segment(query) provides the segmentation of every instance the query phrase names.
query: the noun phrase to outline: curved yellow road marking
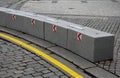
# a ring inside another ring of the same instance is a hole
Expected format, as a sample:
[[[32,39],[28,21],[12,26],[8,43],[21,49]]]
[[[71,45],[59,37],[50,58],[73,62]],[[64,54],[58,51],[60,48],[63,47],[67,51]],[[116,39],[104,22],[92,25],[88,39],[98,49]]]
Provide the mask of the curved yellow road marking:
[[[25,48],[41,56],[47,60],[48,60],[60,68],[65,71],[69,74],[75,78],[84,78],[84,77],[76,72],[65,65],[54,58],[41,51],[36,48],[32,46],[17,39],[13,37],[12,37],[9,35],[2,33],[0,33],[0,37],[4,38],[5,39],[13,42],[20,45]]]

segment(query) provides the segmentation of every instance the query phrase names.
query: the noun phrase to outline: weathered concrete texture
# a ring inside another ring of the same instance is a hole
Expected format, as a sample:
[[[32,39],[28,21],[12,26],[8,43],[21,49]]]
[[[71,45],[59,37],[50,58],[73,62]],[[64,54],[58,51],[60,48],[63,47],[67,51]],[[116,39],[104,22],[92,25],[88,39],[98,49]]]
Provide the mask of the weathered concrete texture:
[[[26,17],[24,18],[24,27],[23,28],[26,29],[27,32],[25,32],[34,36],[36,36],[36,37],[44,39],[44,32],[46,31],[44,30],[43,21],[37,20],[31,17],[31,18]],[[25,27],[25,28],[24,28]]]
[[[10,7],[10,6],[15,4],[16,3],[20,1],[21,0],[0,0],[0,7]]]
[[[67,48],[77,54],[85,58],[90,60],[91,61],[98,61],[108,59],[112,59],[113,57],[113,50],[114,36],[110,34],[105,33],[95,30],[89,28],[83,27],[83,29],[77,29],[71,28],[73,29],[68,30],[68,46]],[[76,34],[81,33],[81,35],[80,40],[77,39],[78,35]]]
[[[66,0],[56,0],[55,4],[52,0],[44,0],[40,1],[42,0],[38,1],[31,0],[27,2],[21,7],[20,11],[21,10],[31,12],[37,13],[48,14],[64,14],[62,15],[66,14],[71,15],[69,14],[76,15],[92,15],[97,16],[95,15],[102,16],[120,16],[120,1],[118,0],[73,0],[75,1],[69,0],[70,1]]]
[[[67,59],[77,65],[81,68],[84,69],[96,66],[97,65],[95,65],[92,63],[88,61],[73,53],[67,50],[57,46],[58,47],[54,47],[48,48],[48,49],[61,56],[65,58],[66,59]]]
[[[24,34],[20,32],[18,32],[14,30],[2,27],[3,26],[0,26],[0,30],[3,31],[10,33],[14,35],[19,35],[19,37],[26,39],[29,41],[34,43],[42,47],[47,48],[54,46],[55,46],[55,45],[47,41],[37,38],[36,37],[25,34]]]
[[[4,12],[2,12],[0,11],[1,16],[0,16],[2,19],[0,21],[0,25],[5,26],[5,20],[7,16],[8,15]],[[6,16],[6,17],[5,18],[5,16]]]
[[[67,47],[67,28],[61,27],[56,25],[55,24],[51,24],[45,23],[45,40],[49,41],[56,44],[61,46],[65,48]],[[54,25],[55,25],[55,27],[54,29]]]
[[[6,25],[8,28],[17,29],[18,29],[18,31],[26,32],[28,30],[25,29],[24,22],[24,17],[20,16],[21,15],[16,15],[16,13],[10,14],[9,12],[8,17],[6,17]]]
[[[93,75],[98,78],[120,78],[106,71],[105,70],[98,67],[93,67],[95,68],[86,69],[87,72]]]

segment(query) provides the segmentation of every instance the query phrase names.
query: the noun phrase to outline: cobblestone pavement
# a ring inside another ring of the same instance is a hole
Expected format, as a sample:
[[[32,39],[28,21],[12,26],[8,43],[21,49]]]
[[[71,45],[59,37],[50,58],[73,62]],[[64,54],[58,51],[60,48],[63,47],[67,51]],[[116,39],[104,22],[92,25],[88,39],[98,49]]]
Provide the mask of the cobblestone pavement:
[[[68,76],[64,73],[49,63],[45,61],[45,60],[38,56],[18,46],[6,41],[0,39],[0,78],[69,78],[69,76]]]

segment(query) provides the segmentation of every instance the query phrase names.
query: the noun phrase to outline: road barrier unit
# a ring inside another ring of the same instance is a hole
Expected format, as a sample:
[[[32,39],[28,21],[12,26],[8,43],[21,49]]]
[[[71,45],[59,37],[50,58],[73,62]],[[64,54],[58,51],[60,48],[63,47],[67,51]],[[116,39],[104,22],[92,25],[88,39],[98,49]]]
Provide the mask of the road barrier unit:
[[[24,22],[24,26],[27,26],[24,28],[27,28],[27,32],[26,33],[30,34],[37,37],[44,39],[44,29],[43,22],[41,20],[37,19],[34,19],[37,17],[32,18],[34,17],[25,17]]]
[[[0,25],[4,26],[5,22],[5,17],[6,13],[4,12],[0,12],[1,17],[0,15],[1,20],[0,21]]]
[[[24,32],[25,33],[41,38],[50,42],[54,43],[67,49],[70,50],[75,53],[93,62],[98,61],[104,60],[111,59],[113,58],[113,54],[114,40],[114,35],[112,34],[107,33],[90,28],[81,26],[79,25],[68,22],[61,20],[56,19],[45,16],[20,11],[3,8],[0,8],[0,17],[4,19],[1,19],[0,21],[0,25],[5,26],[6,26],[9,28]]]
[[[68,45],[67,49],[68,49],[81,56],[85,58],[90,60],[91,61],[98,61],[107,59],[111,59],[113,56],[113,50],[114,36],[110,34],[98,31],[99,30],[95,30],[87,27],[83,27],[83,29],[73,28],[72,28],[68,30]]]
[[[5,26],[7,25],[5,25],[6,21],[7,16],[8,18],[8,13],[7,12],[4,8],[0,8],[0,19],[1,17],[0,21],[0,25]]]
[[[24,26],[24,18],[26,18],[16,13],[18,11],[15,12],[8,12],[8,17],[6,17],[6,24],[5,25],[9,28],[11,28],[19,31],[26,32],[26,28],[25,27],[27,26]]]
[[[56,44],[65,48],[67,48],[67,30],[68,30],[67,26],[64,25],[64,26],[60,23],[58,23],[60,22],[55,19],[50,18],[46,17],[48,21],[46,22],[45,23],[45,40],[49,41]]]

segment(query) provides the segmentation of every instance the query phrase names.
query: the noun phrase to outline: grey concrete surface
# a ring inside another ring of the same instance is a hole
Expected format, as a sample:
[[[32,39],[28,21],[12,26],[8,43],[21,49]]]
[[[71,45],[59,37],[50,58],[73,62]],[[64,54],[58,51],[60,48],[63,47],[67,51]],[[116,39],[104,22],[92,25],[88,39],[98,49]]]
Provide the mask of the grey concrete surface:
[[[120,78],[118,77],[117,77],[112,74],[107,72],[103,69],[96,67],[94,68],[86,69],[86,71],[92,74],[94,74],[94,76],[96,76],[98,78]],[[97,73],[96,71],[97,69]],[[104,73],[104,74],[103,75],[103,73]]]
[[[80,55],[77,55],[67,50],[57,46],[48,48],[50,50],[61,56],[66,59],[70,59],[68,60],[79,66],[80,68],[85,69],[95,67],[96,65],[80,57],[78,56]]]
[[[7,14],[3,12],[0,12],[1,14],[1,18],[2,18],[0,22],[0,25],[6,26],[4,25],[5,23],[5,16],[7,16]]]
[[[45,13],[50,14],[48,13],[53,14],[66,14],[70,15],[68,14],[77,15],[92,15],[97,16],[95,15],[102,16],[120,16],[120,1],[118,0],[74,0],[76,1],[68,0],[44,0],[40,1],[42,0],[38,1],[37,0],[33,1],[35,0],[31,0],[27,2],[21,7],[20,11],[21,10],[30,12],[39,13],[43,13],[43,14]]]
[[[56,24],[56,28],[53,27],[54,24],[45,23],[45,40],[49,41],[56,44],[61,46],[65,48],[67,47],[67,28],[58,26]]]
[[[0,0],[0,7],[12,8],[16,9],[20,9],[21,6],[25,4],[24,3],[28,1],[29,0]]]
[[[28,33],[39,38],[45,39],[44,38],[44,34],[45,30],[44,32],[44,28],[43,24],[44,26],[43,21],[34,19],[35,18],[30,18],[26,17],[25,19],[24,17],[24,26],[27,26],[23,29],[28,28],[26,29],[27,33]],[[34,32],[35,32],[35,33],[34,34]]]
[[[14,35],[20,35],[18,36],[28,40],[29,41],[41,46],[41,47],[48,48],[52,46],[56,46],[55,45],[49,42],[45,41],[41,39],[36,38],[36,37],[25,34],[24,34],[20,32],[15,31],[7,28],[0,27],[0,30],[3,31],[8,31],[8,33],[10,33]]]
[[[68,46],[67,48],[73,52],[87,59],[88,59],[93,62],[98,61],[104,60],[107,59],[107,60],[109,59],[113,59],[113,54],[114,40],[114,36],[109,34],[104,33],[96,31],[97,30],[93,31],[95,30],[88,28],[83,28],[83,30],[79,30],[78,28],[78,30],[73,28],[73,29],[68,30]],[[83,38],[80,40],[77,39],[77,34],[80,33],[83,35],[81,37]]]

